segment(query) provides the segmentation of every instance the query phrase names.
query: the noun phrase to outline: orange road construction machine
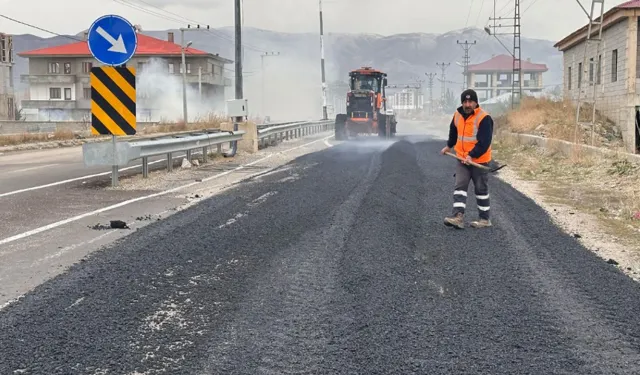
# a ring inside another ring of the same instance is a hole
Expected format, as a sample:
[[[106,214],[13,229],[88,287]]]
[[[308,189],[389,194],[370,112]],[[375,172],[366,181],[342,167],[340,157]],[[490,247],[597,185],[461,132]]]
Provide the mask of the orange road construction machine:
[[[335,122],[335,140],[346,140],[359,134],[378,134],[379,137],[390,138],[395,135],[397,122],[392,110],[387,108],[385,88],[387,84],[387,74],[370,67],[364,67],[349,72],[350,85],[346,100],[346,114],[337,114]]]

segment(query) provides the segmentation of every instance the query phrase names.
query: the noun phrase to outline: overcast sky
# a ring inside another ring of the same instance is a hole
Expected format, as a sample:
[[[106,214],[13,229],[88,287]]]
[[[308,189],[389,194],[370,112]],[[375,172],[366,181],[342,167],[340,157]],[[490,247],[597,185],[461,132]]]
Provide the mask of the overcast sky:
[[[233,25],[233,0],[0,0],[0,14],[58,33],[73,34],[88,28],[97,17],[107,14],[118,14],[148,30],[154,30],[180,27],[195,21],[217,27]],[[494,0],[323,0],[325,32],[375,33],[384,35],[413,32],[441,33],[469,26],[483,27],[493,13]],[[588,18],[576,0],[521,0],[522,25],[521,30],[523,36],[557,41],[588,22]],[[305,32],[318,32],[318,0],[244,0],[244,25],[280,31]],[[29,33],[41,36],[52,36],[45,32],[0,18],[0,32],[15,34]],[[496,12],[498,16],[513,17],[513,0],[496,0]],[[605,11],[624,2],[607,0]],[[580,0],[586,9],[590,10],[591,0]],[[511,24],[508,19],[502,24]]]

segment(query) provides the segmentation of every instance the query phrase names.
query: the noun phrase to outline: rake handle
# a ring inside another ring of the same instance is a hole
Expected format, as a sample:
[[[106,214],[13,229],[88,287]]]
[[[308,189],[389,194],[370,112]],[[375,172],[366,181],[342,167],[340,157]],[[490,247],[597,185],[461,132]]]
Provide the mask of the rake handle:
[[[490,168],[486,166],[476,163],[472,161],[469,161],[468,163],[478,168],[486,170],[490,170]],[[461,161],[465,161],[465,159],[461,157],[450,152],[445,152],[445,154],[455,158]]]

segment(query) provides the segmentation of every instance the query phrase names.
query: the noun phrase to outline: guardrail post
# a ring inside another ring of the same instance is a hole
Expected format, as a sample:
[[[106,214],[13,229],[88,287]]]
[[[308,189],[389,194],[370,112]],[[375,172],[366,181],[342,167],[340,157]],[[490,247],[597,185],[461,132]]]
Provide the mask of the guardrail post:
[[[186,152],[186,156],[187,160],[191,163],[192,159],[192,150],[187,150]]]
[[[222,144],[218,144],[217,147],[217,153],[220,154],[222,153]]]
[[[143,157],[142,160],[142,164],[143,178],[148,178],[148,157]]]
[[[208,160],[208,147],[204,146],[206,147],[203,147],[203,163],[206,163]]]
[[[168,153],[167,156],[167,169],[170,173],[173,169],[173,160],[172,153]]]

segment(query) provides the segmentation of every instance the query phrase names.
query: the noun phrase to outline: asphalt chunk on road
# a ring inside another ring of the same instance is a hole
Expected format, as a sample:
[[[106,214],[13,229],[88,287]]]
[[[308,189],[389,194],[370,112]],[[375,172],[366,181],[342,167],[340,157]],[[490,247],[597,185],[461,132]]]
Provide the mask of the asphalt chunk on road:
[[[0,373],[51,374],[149,373],[200,374],[309,372],[313,373],[546,374],[638,374],[640,370],[640,290],[636,283],[580,245],[577,240],[557,229],[540,207],[494,177],[490,183],[494,228],[455,231],[443,225],[442,218],[451,212],[454,160],[438,155],[442,142],[408,141],[343,143],[302,157],[259,178],[247,182],[123,238],[31,292],[20,301],[0,311]],[[468,220],[477,214],[472,193],[468,199]]]

